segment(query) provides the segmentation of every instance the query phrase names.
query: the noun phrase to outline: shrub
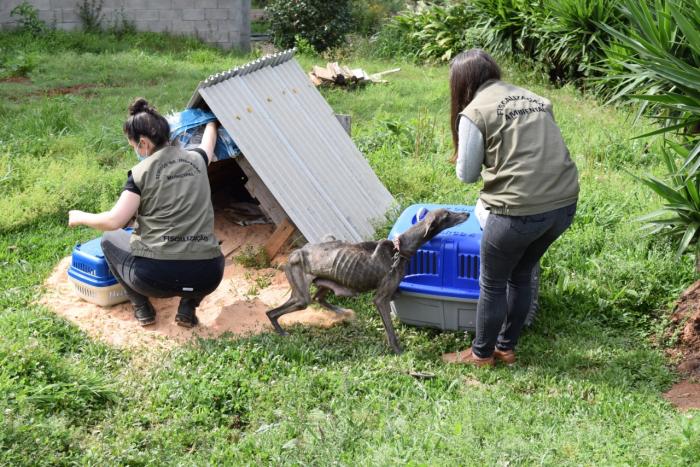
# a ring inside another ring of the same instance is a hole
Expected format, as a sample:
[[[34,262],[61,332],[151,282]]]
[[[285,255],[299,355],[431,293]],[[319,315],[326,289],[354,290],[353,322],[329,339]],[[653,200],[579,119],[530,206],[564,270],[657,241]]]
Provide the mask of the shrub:
[[[605,49],[612,39],[608,34],[601,31],[599,24],[619,25],[621,16],[617,8],[618,0],[472,0],[440,5],[433,4],[396,16],[379,34],[376,44],[380,56],[403,55],[426,61],[448,61],[459,52],[474,47],[481,47],[497,55],[513,55],[527,59],[536,66],[542,66],[552,82],[561,83],[587,77],[596,71],[595,67],[606,55]]]
[[[531,58],[536,56],[538,44],[544,40],[547,30],[544,26],[547,22],[551,21],[549,13],[544,6],[544,0],[536,0],[532,1],[524,0],[474,0],[472,3],[479,19],[477,26],[483,33],[486,47],[493,52],[500,52],[511,53]]]
[[[82,0],[77,6],[79,16],[83,29],[87,32],[97,32],[101,30],[103,17],[102,11],[103,7],[103,0]]]
[[[323,0],[271,0],[265,9],[270,22],[270,29],[275,46],[287,48],[295,46],[296,35],[305,39],[319,52],[338,45],[342,42],[351,25],[351,9],[349,0],[341,0],[330,2]]]
[[[690,247],[695,251],[696,269],[700,272],[700,85],[698,79],[700,72],[700,13],[694,0],[659,0],[653,10],[644,2],[624,0],[623,11],[629,22],[629,27],[623,31],[604,25],[606,31],[617,39],[620,51],[615,66],[623,72],[613,77],[619,82],[615,97],[626,96],[636,98],[647,104],[641,109],[660,119],[663,125],[661,129],[649,134],[679,131],[682,144],[669,140],[663,155],[667,172],[665,181],[649,175],[640,179],[664,200],[663,208],[645,217],[655,229],[651,232],[671,236],[677,243],[679,256]]]
[[[38,10],[26,1],[24,1],[11,10],[11,17],[19,17],[18,22],[21,29],[34,35],[38,35],[46,31],[47,27],[46,23],[38,18]]]
[[[474,0],[473,4],[480,19],[478,27],[481,32],[482,41],[489,50],[527,57],[543,67],[552,82],[560,84],[570,81],[576,81],[593,74],[598,70],[596,66],[605,58],[607,45],[611,42],[611,36],[600,29],[600,24],[619,25],[622,19],[618,7],[619,0],[538,0],[533,2],[521,0]]]
[[[700,38],[696,35],[700,24],[700,11],[693,7],[693,0],[661,0],[653,10],[643,2],[623,1],[622,10],[625,16],[627,27],[600,25],[606,32],[617,40],[606,49],[608,57],[607,67],[615,73],[602,81],[611,88],[611,100],[627,97],[641,97],[642,102],[666,109],[671,112],[663,117],[683,115],[692,119],[693,114],[698,124],[698,112],[690,112],[691,107],[698,105],[698,84],[697,75],[700,62]],[[689,103],[684,96],[691,96],[694,100]],[[648,107],[652,115],[659,114]],[[686,127],[693,121],[679,125]],[[670,93],[666,98],[660,95]]]
[[[376,33],[380,28],[385,20],[398,12],[405,6],[405,2],[401,0],[352,0],[352,16],[353,30],[358,33],[364,35],[370,35]]]
[[[122,6],[120,9],[114,12],[113,20],[111,24],[108,28],[108,32],[120,38],[129,35],[135,34],[137,30],[134,22],[130,20],[126,14],[125,10]]]
[[[383,26],[379,32],[371,39],[371,54],[379,58],[393,58],[416,59],[421,45],[411,36],[417,30],[414,26],[415,22],[410,14],[405,13],[395,17]]]
[[[379,34],[377,42],[383,56],[390,56],[393,52],[400,55],[413,57],[422,61],[448,61],[459,52],[474,47],[483,47],[496,54],[516,53],[530,58],[535,55],[535,45],[542,41],[543,30],[539,26],[549,19],[542,6],[542,0],[538,0],[532,3],[524,0],[474,0],[470,2],[463,1],[452,3],[423,5],[396,16]]]
[[[553,82],[562,82],[575,80],[594,75],[599,64],[606,58],[606,49],[613,38],[600,28],[600,23],[617,28],[621,23],[622,19],[619,7],[619,0],[546,0],[546,9],[552,11],[551,21],[544,22],[542,26],[548,34],[548,40],[539,45],[538,59],[545,64]]]
[[[7,52],[0,48],[0,78],[26,77],[36,66],[36,62],[33,55],[28,54],[14,50],[11,50]]]
[[[698,234],[700,230],[700,170],[689,170],[686,164],[679,165],[676,159],[687,160],[689,154],[689,150],[680,145],[667,141],[669,148],[663,149],[663,158],[666,163],[668,174],[666,181],[648,175],[639,179],[646,185],[660,196],[665,202],[662,208],[639,219],[649,222],[648,226],[652,234],[660,234],[672,238],[677,246],[677,258],[692,246],[695,257],[696,271],[700,273],[700,243],[698,243]]]
[[[423,61],[447,61],[463,50],[473,47],[483,45],[481,38],[481,31],[471,27],[475,24],[477,19],[474,8],[464,2],[452,5],[433,5],[413,11],[407,11],[395,17],[382,30],[377,37],[375,43],[377,55],[385,57],[392,57],[399,56],[417,59]]]

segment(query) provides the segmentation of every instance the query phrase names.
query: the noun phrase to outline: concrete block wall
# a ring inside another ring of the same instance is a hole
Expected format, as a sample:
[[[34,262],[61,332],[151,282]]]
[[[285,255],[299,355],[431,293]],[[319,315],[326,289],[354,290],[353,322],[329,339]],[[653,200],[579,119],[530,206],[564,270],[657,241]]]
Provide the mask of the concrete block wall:
[[[250,0],[103,0],[102,15],[102,26],[108,27],[124,19],[135,25],[138,31],[166,32],[182,35],[195,35],[204,41],[225,48],[236,48],[246,51],[250,50]],[[50,26],[65,30],[73,30],[82,28],[77,9],[82,0],[28,0],[38,11],[38,17]],[[11,11],[23,0],[0,0],[0,28],[11,28],[16,26],[19,18],[11,16]]]

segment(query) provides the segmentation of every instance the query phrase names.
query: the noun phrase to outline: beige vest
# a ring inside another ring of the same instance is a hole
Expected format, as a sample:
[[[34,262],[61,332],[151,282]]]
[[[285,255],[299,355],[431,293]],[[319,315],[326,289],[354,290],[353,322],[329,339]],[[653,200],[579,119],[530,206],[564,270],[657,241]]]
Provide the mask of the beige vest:
[[[131,238],[132,255],[167,260],[190,260],[215,258],[221,254],[219,244],[214,234],[214,216],[206,164],[201,155],[195,152],[189,152],[173,146],[167,146],[148,157],[132,169],[132,175],[135,183],[141,192],[141,198],[137,216],[137,225]]]
[[[579,190],[577,169],[569,154],[553,116],[551,102],[529,91],[500,81],[488,81],[478,89],[475,98],[460,114],[470,119],[479,129],[483,136],[485,153],[482,174],[484,184],[480,197],[493,213],[516,216],[536,214],[564,207],[577,201]]]

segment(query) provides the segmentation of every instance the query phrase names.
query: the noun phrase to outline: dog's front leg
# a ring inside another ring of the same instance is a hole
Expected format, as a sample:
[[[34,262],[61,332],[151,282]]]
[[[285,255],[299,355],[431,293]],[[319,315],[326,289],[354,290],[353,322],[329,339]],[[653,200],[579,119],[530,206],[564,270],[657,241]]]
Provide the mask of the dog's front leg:
[[[378,310],[386,331],[389,345],[396,354],[401,354],[402,350],[397,339],[391,318],[390,304],[391,294],[383,294],[375,296],[374,303]]]

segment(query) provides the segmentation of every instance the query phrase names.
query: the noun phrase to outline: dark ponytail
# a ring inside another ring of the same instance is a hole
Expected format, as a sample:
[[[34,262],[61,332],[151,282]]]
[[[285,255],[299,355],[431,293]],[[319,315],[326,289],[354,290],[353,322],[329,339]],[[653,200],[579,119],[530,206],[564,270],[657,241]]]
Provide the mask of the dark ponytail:
[[[123,130],[127,138],[137,143],[142,136],[149,138],[157,150],[168,143],[170,133],[169,124],[165,118],[152,106],[143,98],[138,98],[131,103],[128,109],[128,117],[123,126]]]

